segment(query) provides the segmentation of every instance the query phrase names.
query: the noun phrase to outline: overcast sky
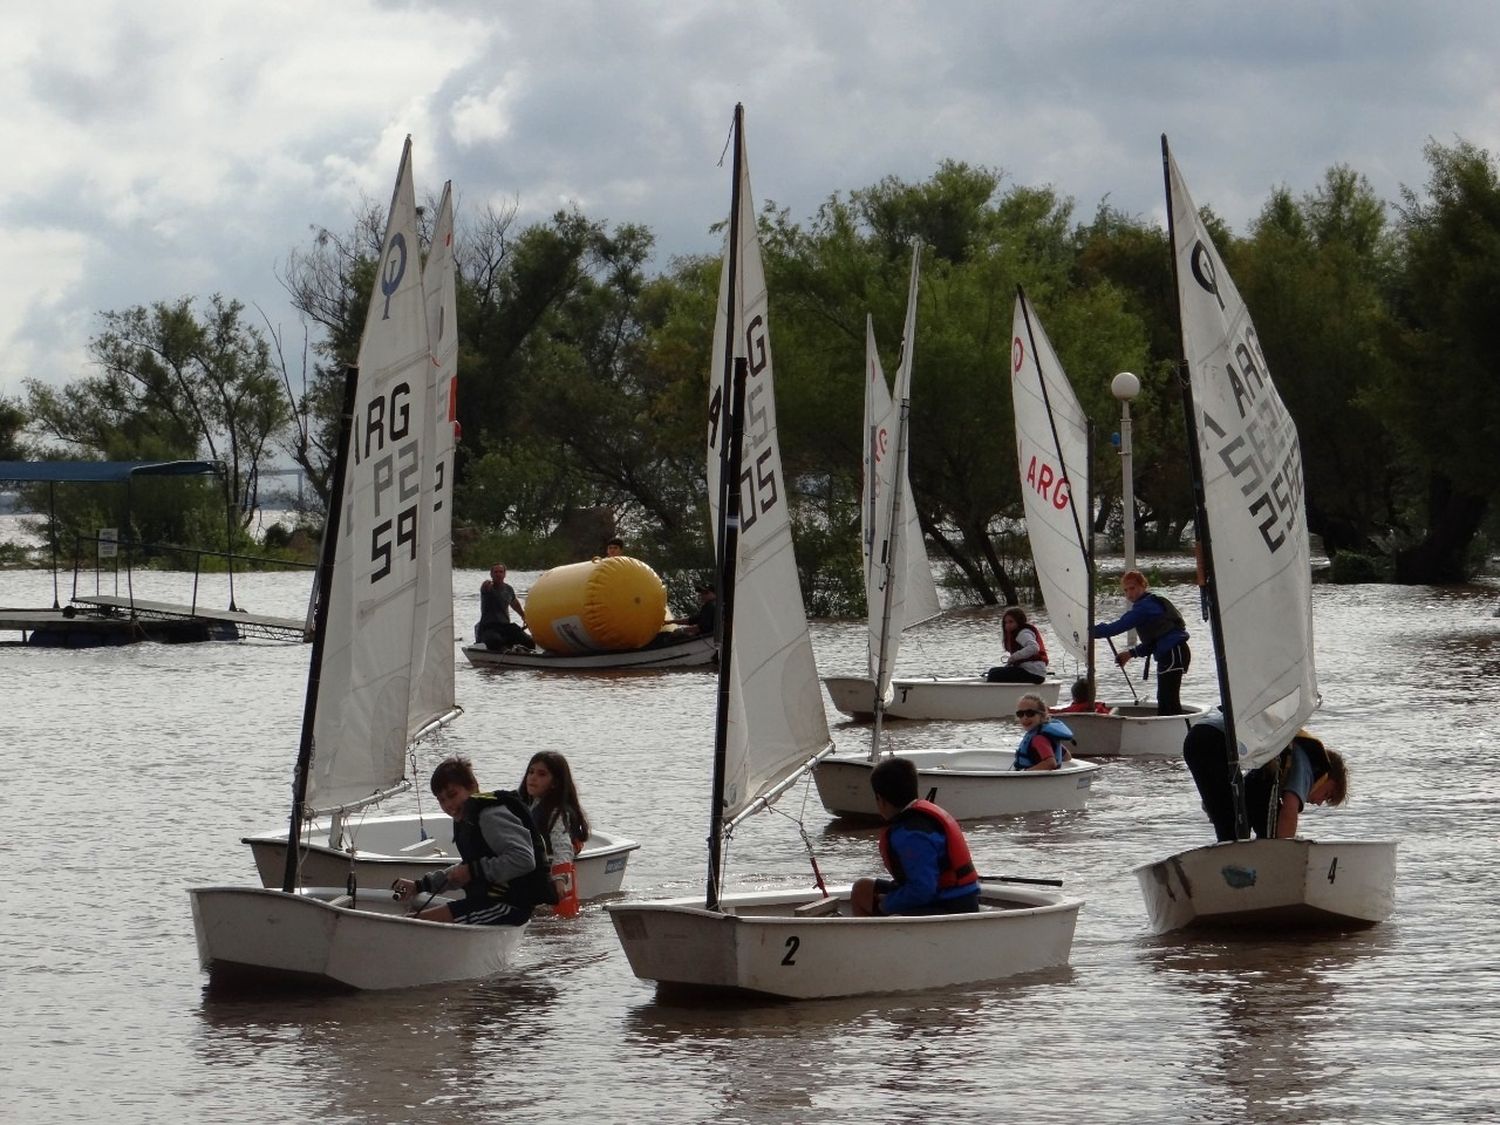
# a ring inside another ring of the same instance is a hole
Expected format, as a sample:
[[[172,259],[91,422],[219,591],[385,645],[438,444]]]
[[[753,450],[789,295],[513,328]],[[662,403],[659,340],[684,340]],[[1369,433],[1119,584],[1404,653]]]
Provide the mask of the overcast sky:
[[[948,157],[1004,170],[1009,184],[1055,185],[1087,219],[1104,197],[1123,211],[1162,221],[1159,134],[1166,132],[1195,199],[1243,231],[1275,185],[1312,191],[1332,163],[1349,163],[1388,201],[1426,181],[1424,141],[1465,139],[1500,152],[1500,4],[1485,2],[1215,0],[1002,0],[756,0],[750,3],[624,0],[339,0],[153,0],[152,4],[49,0],[8,7],[0,43],[1,224],[12,265],[0,278],[0,394],[18,395],[27,376],[60,383],[90,372],[86,349],[102,311],[216,292],[260,307],[297,350],[303,330],[277,279],[291,249],[307,247],[315,225],[346,232],[361,199],[388,200],[403,137],[412,134],[419,200],[452,178],[463,208],[517,204],[525,222],[575,203],[593,220],[644,222],[656,232],[660,255],[718,251],[709,230],[728,210],[728,172],[718,165],[736,100],[745,104],[753,190],[805,221],[829,194],[867,186],[890,174],[920,182]]]

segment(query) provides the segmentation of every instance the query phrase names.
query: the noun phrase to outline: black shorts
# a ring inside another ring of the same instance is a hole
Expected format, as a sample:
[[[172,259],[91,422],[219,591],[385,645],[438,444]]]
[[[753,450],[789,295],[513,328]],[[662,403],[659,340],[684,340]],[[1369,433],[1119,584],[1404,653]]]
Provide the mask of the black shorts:
[[[456,923],[474,925],[523,926],[529,919],[533,910],[501,901],[467,897],[450,903],[450,911]]]
[[[901,916],[925,916],[977,912],[979,908],[979,897],[977,885],[974,893],[944,900],[939,900],[924,907],[903,912]],[[895,890],[896,884],[892,879],[878,878],[875,882],[876,895],[887,894]]]

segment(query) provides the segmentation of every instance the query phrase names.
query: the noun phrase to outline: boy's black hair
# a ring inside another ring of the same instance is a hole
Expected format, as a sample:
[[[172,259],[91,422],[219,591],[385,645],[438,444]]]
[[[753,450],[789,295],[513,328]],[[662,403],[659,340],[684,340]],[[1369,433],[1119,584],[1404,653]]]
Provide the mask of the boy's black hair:
[[[914,764],[908,759],[893,757],[880,762],[871,772],[870,783],[875,794],[900,810],[917,799],[919,786],[917,770]]]

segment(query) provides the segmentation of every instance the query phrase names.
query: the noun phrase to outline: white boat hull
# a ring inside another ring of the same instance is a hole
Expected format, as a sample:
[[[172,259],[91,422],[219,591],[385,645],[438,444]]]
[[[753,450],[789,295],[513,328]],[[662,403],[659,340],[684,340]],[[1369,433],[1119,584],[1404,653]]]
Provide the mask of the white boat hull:
[[[1056,770],[1018,771],[1011,769],[1015,751],[994,749],[939,749],[904,752],[900,755],[917,765],[919,794],[939,805],[956,819],[963,820],[1085,808],[1094,778],[1101,766],[1072,759]],[[869,778],[875,764],[866,757],[832,757],[822,760],[815,769],[815,780],[823,806],[836,816],[879,818]]]
[[[1073,753],[1081,758],[1124,757],[1143,759],[1175,759],[1181,757],[1183,741],[1189,728],[1209,714],[1208,707],[1185,705],[1186,714],[1174,716],[1157,716],[1154,704],[1127,703],[1113,706],[1109,714],[1090,712],[1057,712],[1053,716],[1073,730],[1076,742]]]
[[[992,884],[984,886],[979,913],[915,917],[856,918],[848,915],[849,887],[831,889],[840,913],[823,916],[797,916],[795,909],[823,899],[818,891],[749,893],[723,896],[723,913],[704,910],[702,898],[613,903],[607,908],[635,975],[666,989],[706,990],[793,999],[805,999],[914,991],[977,984],[1067,964],[1080,902],[1057,893]]]
[[[1319,841],[1295,838],[1226,842],[1199,847],[1135,869],[1145,900],[1153,933],[1199,928],[1270,930],[1346,930],[1371,926],[1389,917],[1393,909],[1396,847],[1395,841]]]
[[[883,714],[889,718],[965,721],[1013,718],[1017,702],[1024,694],[1037,694],[1051,707],[1057,701],[1060,685],[1054,680],[1038,685],[1002,683],[992,684],[979,677],[899,679],[892,679],[893,699]],[[866,677],[824,677],[823,682],[837,710],[859,720],[873,719],[873,681]]]
[[[384,892],[398,878],[420,879],[426,873],[455,864],[459,858],[451,837],[451,821],[441,814],[425,818],[428,833],[439,832],[446,838],[421,838],[423,820],[415,815],[398,815],[355,819],[345,826],[344,840],[353,844],[353,851],[330,847],[327,821],[313,822],[302,842],[299,884],[306,886],[344,886],[351,870],[361,891]],[[575,863],[578,892],[581,901],[619,893],[631,853],[640,847],[637,841],[595,830]],[[241,841],[249,845],[263,886],[277,888],[283,885],[287,837],[285,831],[245,837]]]
[[[242,887],[205,887],[190,890],[200,964],[214,984],[295,984],[359,990],[396,989],[487,977],[505,970],[525,927],[441,924],[404,917],[408,905],[393,901],[389,892],[358,896],[358,909],[350,908],[336,890],[290,894],[277,890]]]
[[[652,669],[707,666],[716,663],[718,650],[714,638],[705,636],[671,644],[626,651],[573,654],[559,654],[542,651],[511,650],[493,651],[481,645],[464,646],[462,651],[473,665],[483,667],[545,669],[555,671],[594,671],[620,669]]]

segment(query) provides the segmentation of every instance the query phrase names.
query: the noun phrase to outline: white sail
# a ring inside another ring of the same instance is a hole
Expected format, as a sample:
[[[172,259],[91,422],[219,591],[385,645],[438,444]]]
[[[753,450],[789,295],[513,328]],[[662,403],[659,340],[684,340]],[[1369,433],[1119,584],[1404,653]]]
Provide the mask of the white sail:
[[[1220,658],[1225,665],[1236,733],[1246,752],[1241,765],[1250,769],[1279,753],[1318,705],[1312,629],[1310,556],[1299,441],[1296,428],[1273,384],[1250,317],[1199,216],[1164,139],[1184,352],[1189,372],[1222,632],[1216,639]]]
[[[891,491],[897,478],[896,441],[901,419],[893,407],[876,345],[872,319],[867,314],[866,364],[861,522],[868,633],[867,644],[869,674],[879,700],[890,700],[890,676],[899,648],[900,629],[899,604],[904,598],[904,574],[891,565]]]
[[[867,316],[867,341],[862,518],[862,536],[869,629],[869,663],[871,679],[878,684],[883,699],[888,697],[902,630],[937,615],[942,610],[925,549],[909,477],[909,406],[914,350],[915,317],[921,247],[914,247],[903,341],[894,402],[887,388],[875,341],[872,321]],[[899,482],[901,494],[897,512],[893,512],[890,490]],[[892,537],[890,524],[894,513],[901,522],[900,533]]]
[[[1087,419],[1036,313],[1023,294],[1018,293],[1013,316],[1012,391],[1019,473],[1027,533],[1038,580],[1054,634],[1065,650],[1080,661],[1087,661],[1090,615],[1090,578],[1085,547],[1088,523],[1089,474]]]
[[[422,275],[430,354],[429,415],[434,425],[430,454],[431,494],[428,566],[419,571],[418,609],[408,734],[414,737],[423,727],[452,713],[455,708],[455,669],[451,551],[452,502],[451,493],[456,421],[457,360],[456,289],[451,184],[445,184],[433,233],[433,240]]]
[[[732,335],[732,359],[746,358],[748,371],[744,412],[743,469],[739,480],[741,511],[736,578],[728,740],[726,749],[724,815],[731,818],[830,742],[793,552],[787,485],[782,469],[777,433],[765,282],[757,234],[743,129],[738,133],[738,214],[730,222],[731,237],[737,229],[737,244],[727,244],[714,335],[707,454],[709,492],[714,528],[719,527],[720,444],[728,439],[727,422],[733,387],[733,362],[725,364],[726,346]],[[733,260],[735,308],[727,309]]]
[[[314,724],[314,753],[307,800],[316,809],[331,809],[404,787],[419,572],[426,559],[431,506],[423,473],[435,438],[427,391],[431,372],[408,138],[404,150],[359,353],[359,377],[344,492],[344,514],[336,545],[325,646]]]

